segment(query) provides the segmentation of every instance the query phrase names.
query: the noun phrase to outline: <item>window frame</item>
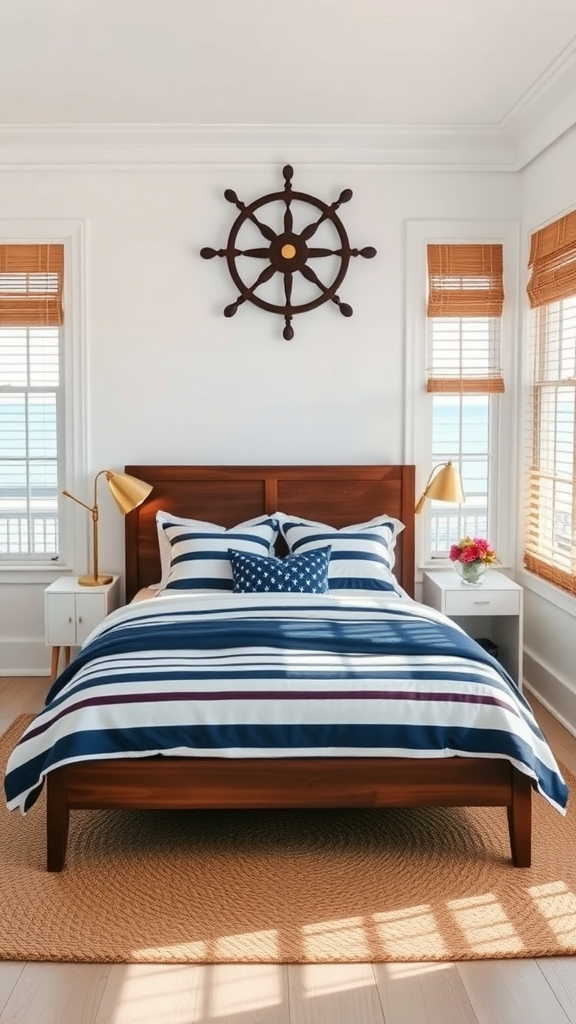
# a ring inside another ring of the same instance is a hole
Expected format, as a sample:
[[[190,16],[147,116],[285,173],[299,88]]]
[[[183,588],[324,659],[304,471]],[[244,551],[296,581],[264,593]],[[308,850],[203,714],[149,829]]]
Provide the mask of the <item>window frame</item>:
[[[490,541],[496,548],[502,567],[513,567],[517,558],[517,547],[513,539],[518,532],[515,528],[519,520],[518,487],[512,489],[509,482],[520,480],[517,454],[519,338],[518,312],[520,225],[518,220],[466,220],[409,220],[406,224],[406,280],[405,299],[406,321],[405,372],[406,382],[405,435],[405,461],[415,463],[417,496],[423,491],[433,466],[431,437],[432,395],[426,392],[427,321],[426,308],[428,274],[426,257],[428,244],[453,244],[500,243],[503,247],[503,275],[505,299],[501,322],[501,359],[506,388],[505,393],[489,395],[491,410],[489,428],[493,455],[489,494]],[[430,502],[426,502],[424,511],[416,523],[416,562],[418,583],[425,569],[451,566],[449,559],[432,558],[430,548]],[[497,500],[500,493],[506,495],[506,501]]]
[[[81,488],[87,462],[86,397],[86,221],[76,219],[42,220],[0,219],[0,241],[6,244],[61,243],[64,247],[64,289],[65,315],[61,333],[60,359],[63,372],[61,379],[62,397],[59,419],[60,432],[58,440],[58,480],[71,488]],[[56,558],[29,556],[0,558],[1,583],[35,583],[49,583],[87,557],[88,536],[78,536],[69,502],[60,493],[58,507],[60,550]]]
[[[526,432],[531,429],[532,403],[531,387],[532,383],[531,349],[532,312],[527,295],[526,289],[532,270],[528,267],[532,236],[541,229],[572,213],[574,209],[573,205],[556,212],[539,223],[526,227],[522,242],[522,261],[523,273],[520,294],[525,297],[521,305],[521,356],[519,364],[520,420],[522,427],[522,453],[520,461],[519,490],[522,511],[525,507],[527,499],[528,455],[527,447],[524,443]],[[547,580],[529,571],[523,564],[524,542],[524,522],[522,519],[517,540],[517,564],[516,579],[526,592],[534,594],[572,617],[576,617],[576,602],[573,596]]]
[[[537,452],[542,457],[542,445],[537,441],[535,427],[537,406],[540,411],[546,403],[544,396],[545,392],[552,387],[556,391],[560,388],[570,387],[572,392],[572,407],[576,415],[576,386],[574,378],[552,382],[544,374],[534,375],[534,365],[536,361],[544,366],[548,353],[549,325],[551,317],[550,307],[566,302],[567,297],[560,299],[552,299],[548,302],[531,309],[529,314],[530,338],[527,354],[527,361],[530,367],[529,398],[527,405],[526,428],[527,435],[524,467],[525,473],[525,490],[528,497],[530,487],[529,482],[535,458],[530,456],[530,451]],[[576,572],[570,573],[556,561],[551,562],[539,556],[538,551],[528,551],[528,529],[525,523],[523,537],[522,565],[525,572],[536,578],[546,582],[573,600],[576,598]],[[573,591],[552,579],[556,570],[572,580]],[[573,433],[572,456],[572,465],[576,457],[576,446]],[[527,556],[535,565],[534,571],[526,563]],[[573,306],[576,300],[576,283],[575,290],[570,298]],[[556,443],[554,447],[555,459],[559,451]],[[561,475],[554,473],[553,477],[557,482]],[[561,331],[561,317],[556,323]],[[549,576],[547,568],[550,564]],[[537,569],[538,564],[543,568]]]

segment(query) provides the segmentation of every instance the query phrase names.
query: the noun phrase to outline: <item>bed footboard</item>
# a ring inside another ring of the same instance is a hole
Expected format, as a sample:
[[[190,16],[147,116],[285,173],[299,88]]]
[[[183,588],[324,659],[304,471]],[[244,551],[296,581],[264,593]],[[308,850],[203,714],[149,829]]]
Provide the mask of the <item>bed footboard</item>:
[[[61,871],[65,865],[70,809],[187,809],[232,808],[422,806],[506,806],[512,859],[516,867],[529,867],[531,862],[531,781],[508,762],[500,759],[456,758],[434,760],[370,758],[244,760],[231,763],[226,759],[155,758],[81,762],[51,771],[47,778],[47,871]]]

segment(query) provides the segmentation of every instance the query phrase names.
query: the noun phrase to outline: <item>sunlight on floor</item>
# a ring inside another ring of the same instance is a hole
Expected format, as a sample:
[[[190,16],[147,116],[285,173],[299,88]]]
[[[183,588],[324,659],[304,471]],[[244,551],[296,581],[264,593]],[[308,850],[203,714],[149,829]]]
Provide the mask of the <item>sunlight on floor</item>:
[[[283,996],[282,985],[282,965],[264,964],[238,964],[195,965],[191,964],[169,965],[126,965],[120,992],[111,1015],[106,1017],[108,1024],[125,1024],[128,1020],[144,1024],[154,1024],[169,1019],[170,1024],[189,1024],[193,1020],[207,1021],[222,1018],[231,1020],[242,1015],[245,1020],[260,1019],[263,1010],[281,1004]]]
[[[109,1012],[106,1016],[107,1024],[124,1024],[129,1020],[144,1024],[156,1024],[160,1021],[166,1019],[166,1007],[170,1008],[170,1024],[189,1024],[193,1017],[197,996],[197,988],[195,983],[194,968],[190,965],[153,965],[131,964],[125,966],[122,984],[114,1006],[109,1008]]]
[[[563,881],[559,881],[530,888],[527,890],[539,911],[546,920],[550,928],[559,941],[563,943],[568,947],[572,947],[576,941],[576,896],[566,885]]]
[[[321,956],[329,945],[331,955],[335,958],[339,956],[344,960],[348,957],[370,960],[371,956],[363,917],[353,917],[355,918],[339,919],[314,924],[303,927],[303,949],[307,957],[312,960]]]
[[[306,999],[316,999],[320,997],[355,989],[364,988],[375,985],[375,978],[371,964],[367,963],[350,964],[340,963],[338,964],[317,964],[305,965],[301,966],[302,992]]]
[[[441,962],[437,963],[394,963],[381,965],[391,981],[400,981],[417,976],[445,970],[452,970],[455,965],[451,962]]]
[[[249,1021],[261,1019],[259,1013],[257,1017],[251,1016],[268,1007],[279,1005],[282,1001],[281,965],[267,964],[250,965],[246,964],[215,965],[209,969],[209,983],[203,987],[202,999],[204,1012],[201,1019],[209,1020],[224,1017],[231,1021],[236,1015],[247,1015],[244,1019]]]
[[[483,895],[448,902],[447,906],[474,952],[494,955],[519,953],[525,946],[506,914],[501,904],[491,892]]]
[[[429,905],[419,905],[401,910],[373,915],[374,925],[383,947],[388,953],[399,958],[412,956],[422,951],[422,941],[426,942],[426,949],[429,956],[445,955],[447,951],[434,915]]]

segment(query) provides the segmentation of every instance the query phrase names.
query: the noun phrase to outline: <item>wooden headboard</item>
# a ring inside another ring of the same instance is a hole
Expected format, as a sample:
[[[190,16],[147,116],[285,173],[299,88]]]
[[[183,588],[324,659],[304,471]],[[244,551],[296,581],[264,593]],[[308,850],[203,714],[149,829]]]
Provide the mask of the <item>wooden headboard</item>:
[[[160,580],[160,565],[155,516],[158,510],[165,510],[179,516],[212,522],[227,528],[262,514],[280,511],[327,524],[338,528],[367,520],[385,512],[406,524],[397,541],[395,573],[402,587],[412,596],[414,592],[414,533],[415,473],[413,465],[295,466],[159,466],[134,465],[125,467],[125,471],[153,485],[153,491],[145,503],[125,517],[126,559],[126,600],[130,602],[136,591]]]

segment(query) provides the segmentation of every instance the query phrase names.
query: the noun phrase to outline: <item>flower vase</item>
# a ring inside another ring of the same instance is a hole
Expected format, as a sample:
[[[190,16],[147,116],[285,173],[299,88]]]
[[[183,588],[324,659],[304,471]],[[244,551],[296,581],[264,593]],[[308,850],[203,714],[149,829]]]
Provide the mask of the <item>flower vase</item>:
[[[483,585],[485,578],[486,568],[486,564],[479,560],[474,560],[470,562],[464,562],[458,561],[454,562],[454,566],[461,579],[462,584],[472,586],[478,587]]]

